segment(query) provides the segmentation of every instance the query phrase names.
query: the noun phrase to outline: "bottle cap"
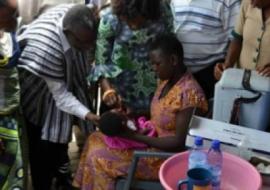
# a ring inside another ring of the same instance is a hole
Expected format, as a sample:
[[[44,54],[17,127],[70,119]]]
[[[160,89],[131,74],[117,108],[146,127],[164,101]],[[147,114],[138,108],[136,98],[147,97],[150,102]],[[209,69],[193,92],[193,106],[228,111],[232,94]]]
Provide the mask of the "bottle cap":
[[[203,138],[201,137],[197,137],[199,136],[195,137],[195,138],[194,144],[198,146],[204,145],[203,144]]]
[[[219,150],[220,148],[220,141],[218,140],[213,140],[212,143],[211,147],[215,150]]]

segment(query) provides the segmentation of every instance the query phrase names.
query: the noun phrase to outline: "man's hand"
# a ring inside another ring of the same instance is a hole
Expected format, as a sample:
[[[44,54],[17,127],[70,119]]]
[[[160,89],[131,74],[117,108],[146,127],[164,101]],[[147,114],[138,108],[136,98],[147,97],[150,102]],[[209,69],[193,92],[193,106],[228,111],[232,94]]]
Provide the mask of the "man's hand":
[[[98,124],[100,117],[90,112],[89,111],[85,117],[85,119],[92,122],[96,125],[98,125]]]
[[[217,63],[215,66],[214,73],[214,77],[215,75],[216,80],[220,80],[221,77],[224,70],[230,67],[227,67],[225,63]]]
[[[259,74],[265,77],[270,77],[270,63],[267,64],[263,66],[258,66],[256,69]]]

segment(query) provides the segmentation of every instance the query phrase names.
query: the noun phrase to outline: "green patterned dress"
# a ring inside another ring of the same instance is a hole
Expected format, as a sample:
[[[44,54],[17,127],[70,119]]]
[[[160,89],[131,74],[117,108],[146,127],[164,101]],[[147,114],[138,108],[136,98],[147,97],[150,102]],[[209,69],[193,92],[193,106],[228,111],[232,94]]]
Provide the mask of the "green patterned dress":
[[[19,87],[18,74],[16,66],[17,60],[20,53],[18,45],[15,40],[13,33],[12,36],[11,46],[13,43],[13,50],[11,56],[6,56],[3,53],[3,49],[6,44],[0,44],[0,51],[2,59],[0,59],[0,125],[0,190],[21,190],[25,189],[26,185],[24,175],[24,170],[23,165],[22,152],[20,140],[21,123],[19,117],[18,111],[19,103],[19,93],[20,95]]]
[[[156,21],[146,21],[145,25],[141,29],[135,30],[130,29],[126,23],[118,19],[116,15],[112,14],[111,8],[103,11],[98,32],[98,36],[96,54],[96,64],[92,72],[89,77],[90,81],[95,81],[102,76],[108,78],[110,78],[116,89],[123,99],[126,105],[134,109],[141,110],[149,109],[150,102],[157,85],[157,81],[153,71],[149,62],[149,44],[158,34],[172,32],[172,16],[168,5],[163,4],[162,9],[162,15],[160,19]]]

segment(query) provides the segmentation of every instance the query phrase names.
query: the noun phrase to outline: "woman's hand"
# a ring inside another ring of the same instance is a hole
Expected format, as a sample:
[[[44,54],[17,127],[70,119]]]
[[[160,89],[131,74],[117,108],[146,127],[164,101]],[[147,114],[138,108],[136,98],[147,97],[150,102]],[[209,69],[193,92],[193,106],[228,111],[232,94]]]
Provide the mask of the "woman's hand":
[[[270,63],[267,64],[263,66],[258,66],[256,69],[259,74],[265,77],[270,77]]]
[[[90,112],[89,111],[85,117],[85,119],[92,122],[96,125],[98,125],[98,123],[100,119],[100,117],[99,116],[94,114]]]
[[[108,79],[104,78],[101,78],[100,81],[101,88],[103,93],[102,98],[102,100],[107,106],[112,107],[119,107],[120,104],[121,106],[121,98],[118,94],[117,92],[110,83]]]
[[[103,93],[102,100],[107,106],[112,107],[119,107],[120,104],[121,106],[121,98],[117,93],[116,91],[112,89],[109,89],[107,90]]]

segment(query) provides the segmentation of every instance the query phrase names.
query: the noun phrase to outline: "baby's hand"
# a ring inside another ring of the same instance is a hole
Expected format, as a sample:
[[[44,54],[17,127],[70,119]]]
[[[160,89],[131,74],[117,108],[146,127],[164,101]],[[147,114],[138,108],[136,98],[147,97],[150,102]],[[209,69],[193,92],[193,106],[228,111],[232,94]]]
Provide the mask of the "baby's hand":
[[[144,117],[140,117],[138,120],[139,125],[138,128],[139,126],[138,132],[139,130],[139,133],[149,136],[156,136],[156,132],[154,127],[150,120],[147,121],[146,122]]]
[[[145,129],[141,129],[140,128],[139,133],[144,135],[148,135],[152,129],[150,128],[143,128]]]

